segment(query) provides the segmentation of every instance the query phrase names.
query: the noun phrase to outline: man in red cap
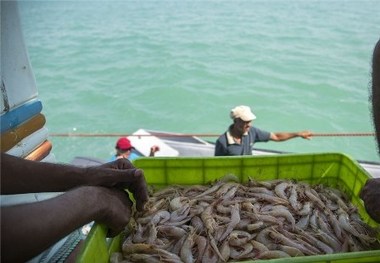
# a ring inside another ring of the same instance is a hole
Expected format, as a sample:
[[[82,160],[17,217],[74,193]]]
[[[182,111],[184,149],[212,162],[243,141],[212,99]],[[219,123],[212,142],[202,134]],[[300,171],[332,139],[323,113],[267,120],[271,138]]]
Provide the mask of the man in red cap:
[[[125,137],[122,137],[118,139],[118,140],[115,147],[116,150],[116,154],[112,157],[110,161],[113,161],[120,158],[125,158],[130,160],[131,161],[141,156],[133,151],[131,150],[135,149],[132,145],[129,139]],[[159,147],[155,145],[151,147],[149,156],[154,156],[157,151],[159,151]]]

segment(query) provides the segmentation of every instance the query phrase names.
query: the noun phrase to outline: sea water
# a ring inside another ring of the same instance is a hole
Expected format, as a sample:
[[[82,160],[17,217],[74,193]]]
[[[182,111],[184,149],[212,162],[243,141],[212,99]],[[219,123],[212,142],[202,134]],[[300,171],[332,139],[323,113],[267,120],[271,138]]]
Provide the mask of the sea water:
[[[371,84],[371,62],[373,49],[380,36],[380,2],[375,0],[351,1],[303,1],[299,0],[255,1],[141,1],[19,1],[24,35],[36,81],[50,133],[129,134],[140,128],[183,133],[195,133],[222,134],[231,123],[228,112],[236,105],[250,105],[257,117],[253,124],[262,129],[275,132],[309,130],[318,133],[343,133],[374,132],[369,100],[369,88]],[[374,137],[333,136],[329,137],[315,137],[309,141],[298,138],[280,143],[272,142],[255,144],[257,148],[300,153],[323,152],[342,152],[358,160],[379,161]],[[51,137],[53,152],[59,162],[69,162],[76,156],[86,156],[107,159],[113,154],[116,137]],[[216,137],[204,138],[215,142]]]

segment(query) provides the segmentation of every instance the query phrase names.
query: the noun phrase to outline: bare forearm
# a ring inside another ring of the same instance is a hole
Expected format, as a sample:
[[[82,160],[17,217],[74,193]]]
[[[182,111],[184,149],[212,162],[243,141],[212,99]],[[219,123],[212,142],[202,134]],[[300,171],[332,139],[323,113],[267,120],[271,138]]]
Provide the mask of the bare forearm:
[[[277,132],[279,133],[274,133],[275,137],[276,139],[277,137],[277,141],[283,141],[293,138],[298,137],[297,133],[281,132]]]
[[[146,182],[142,170],[134,168],[129,161],[122,159],[96,167],[85,168],[81,168],[70,165],[64,165],[44,163],[30,161],[8,155],[1,153],[1,194],[12,194],[36,192],[60,192],[81,186],[102,186],[111,188],[126,189],[132,192],[136,201],[137,210],[141,211],[148,198]]]
[[[281,132],[271,133],[270,139],[274,141],[285,141],[294,138],[300,137],[304,139],[310,139],[312,135],[313,134],[309,131],[302,131],[300,132]]]
[[[85,186],[70,191],[52,199],[35,203],[1,208],[1,261],[8,262],[23,262],[37,255],[65,236],[87,223],[94,221],[104,224],[109,227],[109,236],[114,236],[118,234],[123,230],[130,220],[132,208],[132,202],[129,198],[128,193],[122,190],[102,187]]]
[[[27,260],[43,251],[51,245],[81,226],[96,219],[96,216],[102,206],[96,206],[97,198],[96,191],[91,187],[83,187],[68,192],[55,198],[40,202],[35,203],[1,208],[1,243],[2,259],[5,262],[19,262]],[[23,250],[23,254],[18,252]]]
[[[119,185],[122,188],[128,188],[130,184],[139,179],[143,180],[143,176],[136,176],[137,169],[133,168],[121,170],[114,167],[107,168],[107,164],[100,167],[83,168],[69,165],[50,163],[44,163],[26,160],[5,154],[1,154],[1,194],[15,194],[35,192],[62,192],[80,186],[99,186],[114,187]],[[142,174],[141,169],[137,174]]]
[[[86,174],[87,172],[85,168],[82,168],[60,164],[43,163],[25,160],[5,154],[1,154],[1,194],[13,194],[33,192],[64,191],[79,185],[84,185],[92,179],[90,174]]]

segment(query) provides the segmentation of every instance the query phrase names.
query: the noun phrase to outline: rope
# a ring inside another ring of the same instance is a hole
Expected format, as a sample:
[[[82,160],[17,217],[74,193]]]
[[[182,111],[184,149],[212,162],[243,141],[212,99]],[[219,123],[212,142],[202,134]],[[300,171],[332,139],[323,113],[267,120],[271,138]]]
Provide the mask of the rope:
[[[325,137],[342,136],[375,136],[375,133],[313,133],[312,135],[315,137]]]
[[[164,133],[144,134],[138,135],[134,134],[116,133],[104,133],[100,134],[92,133],[51,133],[50,136],[53,137],[125,137],[129,136],[138,137],[148,137],[152,136],[157,137],[217,137],[221,135],[219,134],[198,133],[190,134],[168,134]],[[312,133],[312,137],[338,137],[359,136],[375,136],[375,133],[362,133],[357,132],[353,133]]]

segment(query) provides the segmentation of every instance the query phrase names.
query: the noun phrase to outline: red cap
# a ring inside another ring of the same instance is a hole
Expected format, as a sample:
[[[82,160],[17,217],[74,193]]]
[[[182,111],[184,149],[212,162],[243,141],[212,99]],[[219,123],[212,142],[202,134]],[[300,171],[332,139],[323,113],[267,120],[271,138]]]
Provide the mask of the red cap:
[[[116,148],[119,149],[123,151],[128,150],[132,148],[134,148],[131,144],[130,140],[127,138],[123,137],[119,139],[116,144]]]

